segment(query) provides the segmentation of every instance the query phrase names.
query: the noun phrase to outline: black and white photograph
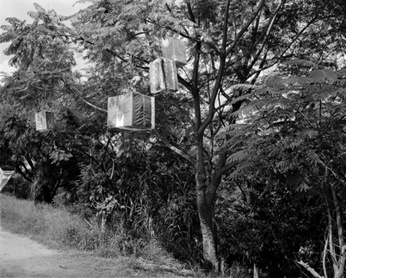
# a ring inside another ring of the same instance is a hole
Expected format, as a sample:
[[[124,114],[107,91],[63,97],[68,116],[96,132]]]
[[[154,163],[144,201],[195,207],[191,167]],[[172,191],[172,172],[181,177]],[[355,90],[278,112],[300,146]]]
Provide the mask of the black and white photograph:
[[[362,211],[358,201],[366,203],[371,210],[380,206],[370,199],[365,184],[353,176],[351,180],[352,196],[347,199],[347,170],[354,174],[357,167],[347,167],[346,66],[346,0],[0,0],[0,277],[96,278],[100,277],[237,278],[345,278],[347,274],[347,212],[356,206],[356,218],[376,227],[366,210]],[[365,131],[349,130],[360,136],[349,142],[359,146],[373,133],[381,132],[379,138],[400,138],[390,134],[395,125],[388,129],[367,119],[377,111],[364,104],[367,94],[353,82],[350,95],[357,100],[350,110],[357,115],[356,126],[366,127]],[[372,15],[363,28],[357,18],[357,32],[365,41],[358,40],[357,53],[364,59],[356,66],[371,73],[391,70],[368,63],[379,59],[381,50],[373,49],[361,54],[371,42],[386,44],[377,37],[395,38],[396,31],[387,36],[372,28],[379,20]],[[350,264],[360,259],[366,270],[374,263],[374,256],[395,258],[395,254],[376,252],[368,246],[378,245],[384,234],[365,235],[370,230],[357,224],[349,242],[362,242],[352,247]],[[356,158],[360,163],[385,164],[366,153],[374,153],[369,143]],[[354,277],[379,277],[378,272],[370,270],[365,276],[357,266],[352,273]],[[373,172],[362,167],[361,176],[371,181]],[[367,84],[374,79],[361,74],[361,83]],[[357,113],[356,106],[369,110],[368,114]],[[396,100],[385,99],[388,108]],[[365,13],[360,4],[356,12]],[[394,215],[388,223],[396,223]]]

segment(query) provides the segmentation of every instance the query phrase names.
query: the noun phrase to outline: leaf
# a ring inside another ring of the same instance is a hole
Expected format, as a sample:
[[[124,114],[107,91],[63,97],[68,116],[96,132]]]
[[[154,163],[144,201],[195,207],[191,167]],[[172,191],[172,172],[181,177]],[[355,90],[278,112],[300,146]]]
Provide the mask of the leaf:
[[[30,11],[26,14],[29,14],[27,15],[34,19],[37,19],[39,17],[39,13],[38,12]]]
[[[312,164],[316,166],[316,165],[320,164],[324,166],[326,165],[323,163],[318,155],[319,154],[316,154],[313,150],[309,150],[306,154],[306,160],[307,160]]]
[[[22,21],[17,18],[13,17],[8,17],[10,18],[6,18],[6,21],[13,25],[16,25],[18,23],[22,23]]]
[[[239,164],[235,170],[226,178],[229,180],[234,180],[238,178],[239,177],[243,177],[244,173],[249,173],[252,167],[253,166],[249,163],[239,163]]]
[[[52,152],[51,151],[50,157],[52,160],[52,164],[58,164],[63,161],[68,161],[73,155],[69,153],[67,153],[63,150],[56,150]]]
[[[299,85],[301,86],[309,83],[310,79],[305,77],[299,76],[292,76],[285,80],[289,85]]]
[[[237,152],[228,157],[227,162],[229,163],[233,162],[242,161],[246,159],[248,157],[248,153],[249,153],[247,149],[245,149]]]
[[[310,66],[310,67],[312,66],[316,66],[314,65],[316,64],[311,61],[304,59],[297,59],[293,60],[284,62],[284,64],[293,65]]]
[[[11,33],[12,32],[6,32],[8,33],[4,33],[0,35],[0,43],[8,42],[14,39],[15,38],[15,34]]]
[[[116,31],[121,32],[123,30],[124,26],[123,22],[119,21],[115,24],[115,25],[114,27]]]
[[[249,126],[246,124],[232,124],[227,127],[225,131],[221,131],[217,136],[216,138],[221,139],[227,136],[235,136],[239,134],[242,134],[244,130],[246,130]]]
[[[228,91],[230,90],[235,91],[248,91],[248,90],[256,88],[256,86],[251,84],[241,83],[242,84],[237,84],[233,85],[227,89],[225,90]]]
[[[38,4],[36,3],[33,4],[33,5],[37,11],[38,11],[42,13],[46,13],[46,10]]]
[[[329,69],[322,69],[324,70],[319,69],[318,70],[314,70],[309,73],[308,76],[311,80],[316,82],[323,81],[326,79],[333,81],[337,80],[337,75],[333,70]]]
[[[12,26],[8,25],[1,25],[0,28],[1,29],[5,31],[12,31],[13,30]]]
[[[250,92],[252,93],[248,93],[233,99],[229,104],[231,105],[238,102],[239,101],[246,100],[250,98],[256,94],[256,92]]]

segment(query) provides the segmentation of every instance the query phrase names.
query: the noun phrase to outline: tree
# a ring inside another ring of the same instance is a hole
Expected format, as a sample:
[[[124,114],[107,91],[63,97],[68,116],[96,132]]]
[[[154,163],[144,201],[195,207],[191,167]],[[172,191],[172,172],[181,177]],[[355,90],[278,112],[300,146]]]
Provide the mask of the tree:
[[[0,153],[1,151],[2,155],[0,158],[0,167],[5,166],[9,166],[13,165],[11,158],[12,157],[12,153],[9,148],[9,140],[5,137],[4,126],[5,122],[0,122]],[[3,119],[11,112],[10,108],[2,104],[0,104],[0,118]]]
[[[231,142],[232,133],[220,134],[227,125],[236,123],[236,118],[231,116],[238,112],[246,100],[240,97],[262,82],[269,71],[286,61],[308,58],[313,65],[337,64],[335,59],[344,52],[345,1],[246,1],[231,0],[223,1],[152,1],[100,0],[74,15],[72,29],[61,23],[62,18],[51,12],[46,14],[41,8],[36,7],[43,18],[43,33],[54,35],[50,42],[78,43],[85,59],[94,65],[88,73],[87,82],[79,82],[70,72],[60,77],[58,72],[52,72],[62,84],[62,92],[75,96],[98,112],[104,110],[106,98],[134,88],[138,92],[148,94],[147,72],[149,63],[160,55],[160,39],[173,35],[185,41],[189,58],[188,65],[179,71],[178,79],[181,86],[179,92],[166,94],[157,98],[157,130],[146,135],[152,138],[153,144],[161,144],[183,157],[195,169],[196,199],[202,237],[204,258],[215,269],[219,268],[217,229],[214,211],[219,188],[224,175],[235,169],[240,162],[240,155],[233,149],[224,148],[225,141]],[[2,35],[1,41],[13,41],[12,45],[18,46],[17,42],[20,38]],[[11,52],[18,62],[18,52]],[[28,63],[21,63],[20,69],[24,69]],[[7,89],[17,91],[14,85]],[[65,56],[62,61],[70,61]],[[36,79],[38,73],[32,73]]]
[[[67,162],[71,156],[67,149],[65,142],[60,142],[54,133],[43,135],[34,131],[31,120],[39,109],[44,110],[49,109],[60,112],[58,117],[63,118],[64,106],[69,105],[74,102],[63,83],[65,77],[73,78],[72,69],[75,64],[73,53],[66,39],[58,29],[60,19],[54,11],[46,12],[39,4],[34,4],[36,12],[28,12],[29,16],[33,19],[33,23],[29,24],[16,18],[7,18],[9,24],[1,27],[5,32],[0,35],[0,42],[11,42],[5,50],[5,55],[12,55],[9,64],[18,68],[11,76],[6,76],[3,80],[4,84],[1,91],[1,97],[5,106],[12,112],[2,119],[4,126],[5,137],[8,141],[9,148],[13,154],[12,158],[18,173],[32,183],[32,199],[51,202],[59,187],[65,187],[69,182],[66,177],[74,181],[73,164]]]
[[[320,276],[314,267],[321,267],[314,262],[312,267],[307,261],[307,254],[312,247],[303,245],[297,263],[303,267],[315,277],[330,277],[329,272],[334,277],[342,277],[345,270],[346,251],[345,220],[345,183],[346,175],[345,162],[346,106],[345,87],[345,69],[336,72],[329,69],[318,69],[308,73],[307,77],[295,76],[284,78],[273,76],[268,78],[262,87],[238,98],[241,100],[245,99],[249,101],[235,115],[246,115],[242,120],[242,124],[234,124],[228,127],[226,132],[233,135],[224,148],[236,148],[236,153],[243,157],[239,166],[230,176],[234,178],[244,173],[255,173],[255,178],[259,179],[260,170],[265,176],[261,178],[271,189],[275,186],[291,186],[299,191],[306,192],[311,196],[318,196],[325,210],[325,237],[320,239],[323,245],[318,247],[322,255],[322,270],[324,275]]]

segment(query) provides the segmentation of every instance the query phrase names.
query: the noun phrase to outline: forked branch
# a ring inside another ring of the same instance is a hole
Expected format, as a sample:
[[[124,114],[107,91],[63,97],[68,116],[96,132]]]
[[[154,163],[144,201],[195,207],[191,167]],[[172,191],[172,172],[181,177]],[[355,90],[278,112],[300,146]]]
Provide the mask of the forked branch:
[[[265,2],[265,0],[261,0],[256,10],[248,21],[242,28],[236,37],[234,42],[231,44],[229,48],[226,52],[226,56],[230,54],[233,50],[239,41],[242,37],[245,32],[248,31],[249,26],[251,25],[258,15],[263,7]]]

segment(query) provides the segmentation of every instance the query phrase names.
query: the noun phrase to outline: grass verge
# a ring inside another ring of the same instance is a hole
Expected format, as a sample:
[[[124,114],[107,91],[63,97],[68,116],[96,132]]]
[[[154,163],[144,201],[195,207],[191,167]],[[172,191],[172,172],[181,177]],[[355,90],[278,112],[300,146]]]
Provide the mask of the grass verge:
[[[2,194],[0,197],[0,215],[1,225],[3,229],[19,234],[30,236],[34,239],[51,247],[60,248],[74,248],[82,250],[95,250],[98,237],[96,229],[90,228],[88,224],[82,219],[75,215],[70,214],[69,212],[60,208],[55,208],[50,205],[38,204],[35,205],[32,201],[17,199],[14,197]]]
[[[133,270],[142,270],[147,272],[152,277],[205,277],[209,278],[224,277],[248,277],[248,275],[239,272],[233,268],[229,270],[230,275],[225,275],[209,273],[205,274],[198,266],[192,265],[188,267],[192,270],[184,270],[183,266],[171,257],[172,256],[164,250],[156,240],[152,240],[149,242],[139,239],[126,238],[123,232],[112,232],[102,231],[100,226],[96,220],[88,221],[83,219],[79,216],[68,211],[62,207],[57,207],[46,204],[36,204],[32,201],[22,199],[18,199],[13,196],[4,194],[0,194],[0,226],[5,230],[18,234],[27,236],[51,248],[65,250],[71,250],[90,251],[95,255],[102,257],[118,257],[124,261],[123,267],[119,263],[117,267]],[[135,252],[125,252],[124,247],[127,240],[131,242],[130,244]],[[129,256],[120,256],[129,254]],[[176,276],[173,273],[179,274]]]
[[[0,194],[0,224],[3,229],[18,234],[27,236],[51,248],[66,250],[72,250],[91,251],[96,255],[104,257],[117,257],[123,254],[120,242],[124,240],[121,234],[101,231],[101,227],[94,221],[87,221],[81,218],[77,215],[72,214],[65,209],[45,204],[34,204],[34,202],[27,200],[18,199],[12,196]],[[146,268],[146,265],[156,269],[182,269],[181,265],[171,258],[169,254],[159,246],[155,240],[145,244],[141,241],[136,245],[141,248],[128,258],[130,267],[137,268]]]

